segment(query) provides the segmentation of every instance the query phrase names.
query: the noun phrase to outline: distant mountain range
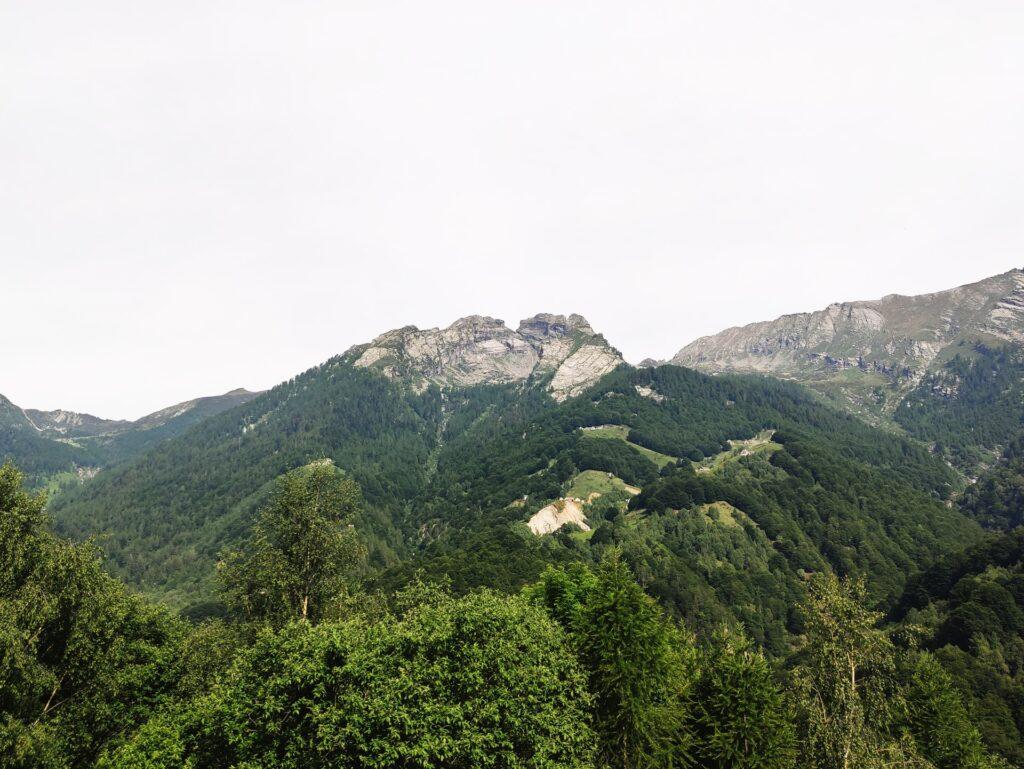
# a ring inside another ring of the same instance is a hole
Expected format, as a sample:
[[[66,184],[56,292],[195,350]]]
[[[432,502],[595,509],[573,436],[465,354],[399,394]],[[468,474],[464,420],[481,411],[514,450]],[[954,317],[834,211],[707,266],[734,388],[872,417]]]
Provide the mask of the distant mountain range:
[[[92,476],[97,470],[128,460],[167,439],[178,435],[207,418],[250,400],[260,394],[237,388],[222,395],[197,398],[165,408],[134,421],[104,419],[92,415],[62,410],[45,411],[21,408],[0,394],[0,456],[12,459],[26,471],[34,482],[41,483],[54,476]]]
[[[820,311],[788,315],[699,338],[679,350],[668,363],[715,374],[746,373],[769,375],[805,384],[837,406],[874,424],[905,431],[928,442],[955,445],[953,460],[967,467],[1006,442],[1005,431],[987,429],[984,435],[953,434],[960,428],[932,424],[937,399],[949,400],[970,374],[963,365],[1005,369],[1018,366],[1016,352],[1024,341],[1024,271],[1017,269],[964,286],[921,296],[890,295],[878,300],[836,303]],[[350,349],[335,361],[377,373],[421,393],[431,386],[449,390],[486,385],[536,385],[557,403],[579,395],[625,362],[619,352],[580,315],[541,314],[522,320],[515,330],[488,316],[468,316],[443,329],[399,328]],[[113,420],[62,410],[22,409],[0,395],[0,455],[18,460],[38,485],[59,476],[92,474],[138,455],[214,415],[249,402],[259,394],[240,390],[177,404],[135,421]],[[1012,395],[989,393],[1003,404],[983,417],[989,424],[1004,417]],[[992,361],[993,350],[1012,351],[1000,364]]]

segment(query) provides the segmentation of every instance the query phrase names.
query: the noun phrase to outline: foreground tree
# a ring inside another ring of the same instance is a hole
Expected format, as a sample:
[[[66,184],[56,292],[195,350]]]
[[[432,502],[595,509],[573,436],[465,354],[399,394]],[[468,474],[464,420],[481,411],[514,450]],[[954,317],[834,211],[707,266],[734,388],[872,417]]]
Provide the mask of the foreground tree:
[[[783,694],[764,655],[753,649],[747,639],[735,633],[724,631],[717,632],[711,643],[702,647],[698,662],[698,677],[694,692],[695,753],[701,766],[710,769],[788,769],[795,766],[796,738],[791,704]]]
[[[0,768],[88,767],[103,748],[150,714],[156,703],[173,687],[178,674],[174,662],[186,634],[184,623],[126,591],[123,586],[102,572],[96,551],[88,545],[72,545],[52,536],[44,510],[45,496],[27,494],[22,488],[22,475],[9,464],[0,468]]]
[[[549,569],[538,584],[525,591],[531,599],[546,606],[550,614],[568,627],[576,650],[588,674],[591,692],[595,695],[594,715],[600,765],[620,769],[688,766],[691,739],[687,723],[695,653],[692,639],[669,622],[658,605],[644,592],[617,551],[611,551],[594,572],[579,566],[566,570]]]
[[[922,753],[939,769],[985,769],[996,765],[986,753],[978,730],[971,721],[950,677],[932,654],[922,652],[909,659],[909,683],[907,690],[909,724]]]
[[[966,710],[948,675],[931,655],[897,648],[888,631],[880,626],[881,615],[866,608],[865,582],[828,576],[819,577],[810,586],[804,608],[807,620],[806,642],[796,674],[801,703],[803,766],[825,769],[895,768],[988,769],[1004,765],[1000,760],[985,753],[977,729],[970,723]]]
[[[806,619],[806,640],[797,677],[802,696],[803,765],[820,769],[856,769],[887,766],[888,755],[902,753],[899,744],[891,744],[887,737],[902,701],[895,686],[895,649],[887,633],[878,627],[882,614],[866,609],[866,590],[863,580],[839,579],[831,573],[811,581],[803,608]]]
[[[251,537],[239,550],[226,553],[219,565],[218,572],[225,600],[235,612],[251,620],[262,621],[279,626],[292,619],[316,621],[335,615],[346,597],[350,582],[357,571],[362,552],[351,521],[361,506],[361,494],[357,484],[334,467],[330,460],[321,460],[288,473],[279,479],[269,503],[260,513]]]

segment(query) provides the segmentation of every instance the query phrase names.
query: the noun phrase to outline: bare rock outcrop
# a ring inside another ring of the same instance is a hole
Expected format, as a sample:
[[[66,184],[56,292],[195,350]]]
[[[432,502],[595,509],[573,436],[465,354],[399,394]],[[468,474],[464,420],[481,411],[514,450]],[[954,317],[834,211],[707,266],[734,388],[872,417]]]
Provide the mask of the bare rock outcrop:
[[[432,383],[448,387],[462,387],[480,384],[503,384],[524,381],[537,377],[552,376],[547,388],[558,401],[577,395],[624,361],[580,314],[567,316],[542,313],[522,321],[514,332],[500,320],[483,316],[471,316],[458,320],[447,328],[422,330],[409,326],[387,332],[367,344],[351,349],[347,356],[355,366],[375,369],[392,378],[408,380],[415,388],[422,389]]]

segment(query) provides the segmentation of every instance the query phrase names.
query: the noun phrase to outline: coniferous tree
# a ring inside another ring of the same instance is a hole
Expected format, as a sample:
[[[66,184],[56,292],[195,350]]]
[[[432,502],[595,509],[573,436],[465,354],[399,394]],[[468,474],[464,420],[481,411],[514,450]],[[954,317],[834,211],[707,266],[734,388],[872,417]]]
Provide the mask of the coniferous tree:
[[[693,697],[696,752],[700,765],[709,769],[787,769],[794,767],[796,740],[792,708],[774,677],[771,667],[762,653],[753,649],[749,641],[740,635],[723,630],[716,634],[713,642],[700,650],[698,677]]]
[[[693,640],[669,623],[656,603],[646,595],[617,551],[613,550],[602,560],[585,591],[563,590],[559,593],[571,603],[579,600],[572,629],[574,645],[589,676],[590,688],[594,696],[594,725],[597,733],[599,764],[616,769],[634,769],[689,766],[690,741],[687,719],[694,652]]]
[[[972,722],[949,676],[932,654],[920,653],[913,658],[907,693],[909,724],[922,753],[939,769],[985,769],[994,765],[982,746],[980,734]]]

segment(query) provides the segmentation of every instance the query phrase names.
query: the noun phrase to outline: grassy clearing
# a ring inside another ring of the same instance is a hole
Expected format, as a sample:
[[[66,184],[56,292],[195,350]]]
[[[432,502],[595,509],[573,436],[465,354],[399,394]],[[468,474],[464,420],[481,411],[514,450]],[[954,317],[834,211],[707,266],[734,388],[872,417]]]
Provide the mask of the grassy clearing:
[[[593,494],[608,495],[616,492],[634,494],[638,491],[635,487],[628,486],[622,479],[602,471],[592,470],[586,470],[575,476],[567,492],[567,496],[576,497],[585,501]]]
[[[629,427],[622,425],[605,425],[598,427],[584,428],[584,432],[587,436],[599,438],[621,440],[638,451],[655,464],[660,470],[667,465],[676,463],[678,459],[672,456],[660,453],[639,445],[628,440]]]
[[[727,502],[723,501],[719,501],[708,504],[701,505],[699,509],[710,521],[727,527],[736,528],[741,528],[741,520],[746,518],[745,514]]]
[[[767,459],[772,454],[782,448],[781,444],[775,443],[771,439],[775,431],[767,430],[759,433],[755,437],[745,440],[729,440],[731,449],[693,464],[698,472],[713,473],[719,471],[728,463],[733,462],[745,457],[757,455]]]

